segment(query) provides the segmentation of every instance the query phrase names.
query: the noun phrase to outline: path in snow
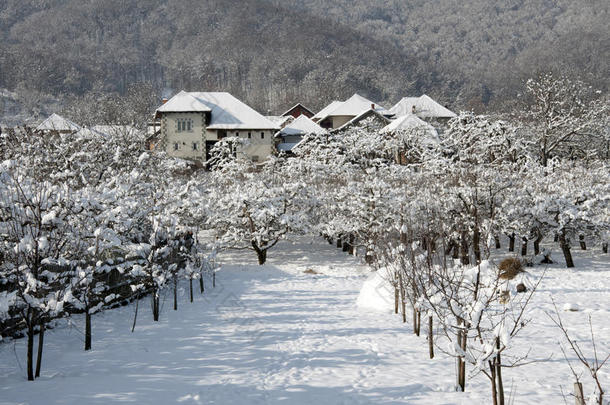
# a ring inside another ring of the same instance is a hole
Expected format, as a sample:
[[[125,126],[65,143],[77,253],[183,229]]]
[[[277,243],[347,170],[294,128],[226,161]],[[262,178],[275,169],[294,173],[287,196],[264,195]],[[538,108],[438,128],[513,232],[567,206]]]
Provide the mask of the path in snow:
[[[152,322],[148,300],[142,300],[136,333],[130,333],[134,307],[130,306],[95,315],[93,321],[93,351],[82,352],[82,317],[74,317],[72,327],[61,326],[49,332],[46,338],[42,377],[34,383],[27,382],[22,368],[25,349],[24,339],[0,345],[0,404],[105,404],[109,402],[159,404],[381,404],[397,403],[420,404],[488,404],[489,386],[482,376],[470,381],[465,394],[453,393],[453,361],[442,355],[428,361],[426,339],[413,336],[409,325],[403,325],[394,314],[359,311],[355,305],[358,292],[369,270],[341,251],[327,244],[303,240],[296,244],[284,243],[269,253],[269,265],[256,266],[253,252],[234,252],[221,258],[227,265],[219,272],[217,289],[210,288],[191,305],[183,288],[178,312],[171,311],[171,296],[167,295],[160,322]],[[519,393],[516,403],[556,403],[561,400],[558,385],[563,377],[569,378],[569,371],[558,358],[544,365],[506,372],[508,381],[515,381]],[[551,329],[545,331],[543,345],[557,340]],[[607,295],[608,289],[602,281],[594,292]],[[608,314],[607,300],[596,309]],[[322,274],[304,274],[305,269],[312,269]]]

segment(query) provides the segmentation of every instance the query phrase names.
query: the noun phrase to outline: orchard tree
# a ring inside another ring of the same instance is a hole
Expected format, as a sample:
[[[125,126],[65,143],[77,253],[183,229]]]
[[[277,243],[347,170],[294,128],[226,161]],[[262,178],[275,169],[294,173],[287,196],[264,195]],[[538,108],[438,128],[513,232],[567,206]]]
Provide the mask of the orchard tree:
[[[588,145],[596,142],[601,138],[607,138],[604,127],[609,109],[609,105],[607,101],[600,97],[600,93],[580,81],[550,72],[539,74],[536,78],[526,81],[527,99],[527,104],[521,114],[521,118],[533,143],[534,149],[539,158],[542,165],[546,167],[550,158],[554,156],[571,158],[585,155]]]
[[[260,265],[266,263],[268,250],[272,248],[290,232],[305,232],[309,227],[308,216],[311,209],[310,202],[306,187],[301,183],[286,183],[283,177],[284,159],[271,156],[260,166],[246,159],[238,157],[226,161],[217,167],[213,174],[214,183],[209,198],[207,225],[216,231],[219,246],[254,250]],[[219,153],[231,144],[226,143],[218,146]]]
[[[47,182],[39,182],[26,177],[20,172],[15,161],[4,161],[0,167],[0,231],[1,245],[6,248],[0,274],[2,283],[13,286],[12,301],[27,334],[27,369],[28,381],[40,376],[43,348],[45,325],[63,312],[63,306],[71,294],[69,286],[61,282],[62,274],[69,260],[68,254],[73,237],[73,231],[70,226],[70,218],[73,213],[73,195],[67,187],[55,186]],[[34,339],[37,328],[39,336],[36,367],[34,371]]]

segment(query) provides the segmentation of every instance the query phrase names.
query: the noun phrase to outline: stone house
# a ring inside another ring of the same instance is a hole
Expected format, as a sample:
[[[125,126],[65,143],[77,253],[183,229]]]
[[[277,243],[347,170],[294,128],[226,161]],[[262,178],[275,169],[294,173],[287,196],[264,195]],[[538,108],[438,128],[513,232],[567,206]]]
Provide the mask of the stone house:
[[[189,92],[181,91],[157,109],[154,117],[160,121],[160,130],[159,137],[156,147],[166,151],[171,156],[194,160],[207,161],[210,157],[210,152],[214,144],[220,140],[229,136],[247,139],[246,146],[238,152],[255,161],[263,160],[268,156],[273,153],[275,148],[273,135],[280,129],[278,125],[263,116],[250,107],[227,92]]]

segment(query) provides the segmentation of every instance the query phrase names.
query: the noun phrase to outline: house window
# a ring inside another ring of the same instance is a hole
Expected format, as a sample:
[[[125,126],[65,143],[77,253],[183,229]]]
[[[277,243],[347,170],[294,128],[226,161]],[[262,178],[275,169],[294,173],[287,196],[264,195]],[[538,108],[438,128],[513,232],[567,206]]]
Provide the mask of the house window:
[[[179,143],[175,142],[173,146],[173,150],[175,151],[179,150]]]
[[[264,132],[261,132],[261,139],[264,139]]]
[[[192,145],[192,149],[193,151],[197,151],[198,149],[198,144],[197,142],[193,142]]]
[[[251,139],[251,132],[248,132],[248,137],[247,135],[248,139]]]
[[[235,133],[235,137],[239,137],[239,133],[237,130]]]
[[[192,130],[192,119],[178,119],[177,122],[177,132],[191,132]]]

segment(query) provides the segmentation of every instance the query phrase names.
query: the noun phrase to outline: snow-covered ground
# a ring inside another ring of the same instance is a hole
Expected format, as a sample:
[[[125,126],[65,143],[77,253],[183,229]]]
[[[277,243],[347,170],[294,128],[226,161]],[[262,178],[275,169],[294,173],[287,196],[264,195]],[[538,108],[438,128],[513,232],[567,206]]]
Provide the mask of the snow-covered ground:
[[[484,376],[468,379],[466,393],[454,393],[454,361],[441,354],[429,361],[425,337],[413,336],[410,324],[402,324],[400,317],[391,313],[360,309],[356,304],[360,288],[370,271],[356,259],[319,240],[302,239],[296,243],[284,242],[270,252],[268,265],[256,266],[256,256],[250,251],[231,252],[220,257],[225,266],[218,274],[217,289],[209,288],[191,304],[183,287],[178,312],[171,310],[171,295],[166,296],[160,322],[152,322],[148,299],[141,302],[137,327],[134,333],[130,332],[134,309],[133,305],[97,314],[93,317],[93,351],[83,352],[83,318],[76,315],[68,326],[65,322],[46,334],[42,377],[34,382],[27,382],[24,370],[25,339],[0,343],[0,404],[99,404],[114,403],[171,404],[396,404],[489,404],[489,383]],[[566,304],[580,308],[575,312],[562,312],[563,320],[585,348],[588,332],[587,315],[591,315],[596,328],[598,351],[603,354],[610,352],[610,258],[596,251],[575,251],[577,269],[569,270],[558,264],[550,267],[532,306],[534,320],[515,341],[517,350],[530,351],[530,359],[542,360],[517,369],[507,369],[504,375],[506,391],[514,396],[516,404],[563,404],[560,385],[566,393],[572,385],[571,373],[559,350],[560,334],[544,313],[552,308],[551,296],[561,309]],[[610,386],[609,365],[601,377]],[[319,274],[303,273],[310,268]]]

